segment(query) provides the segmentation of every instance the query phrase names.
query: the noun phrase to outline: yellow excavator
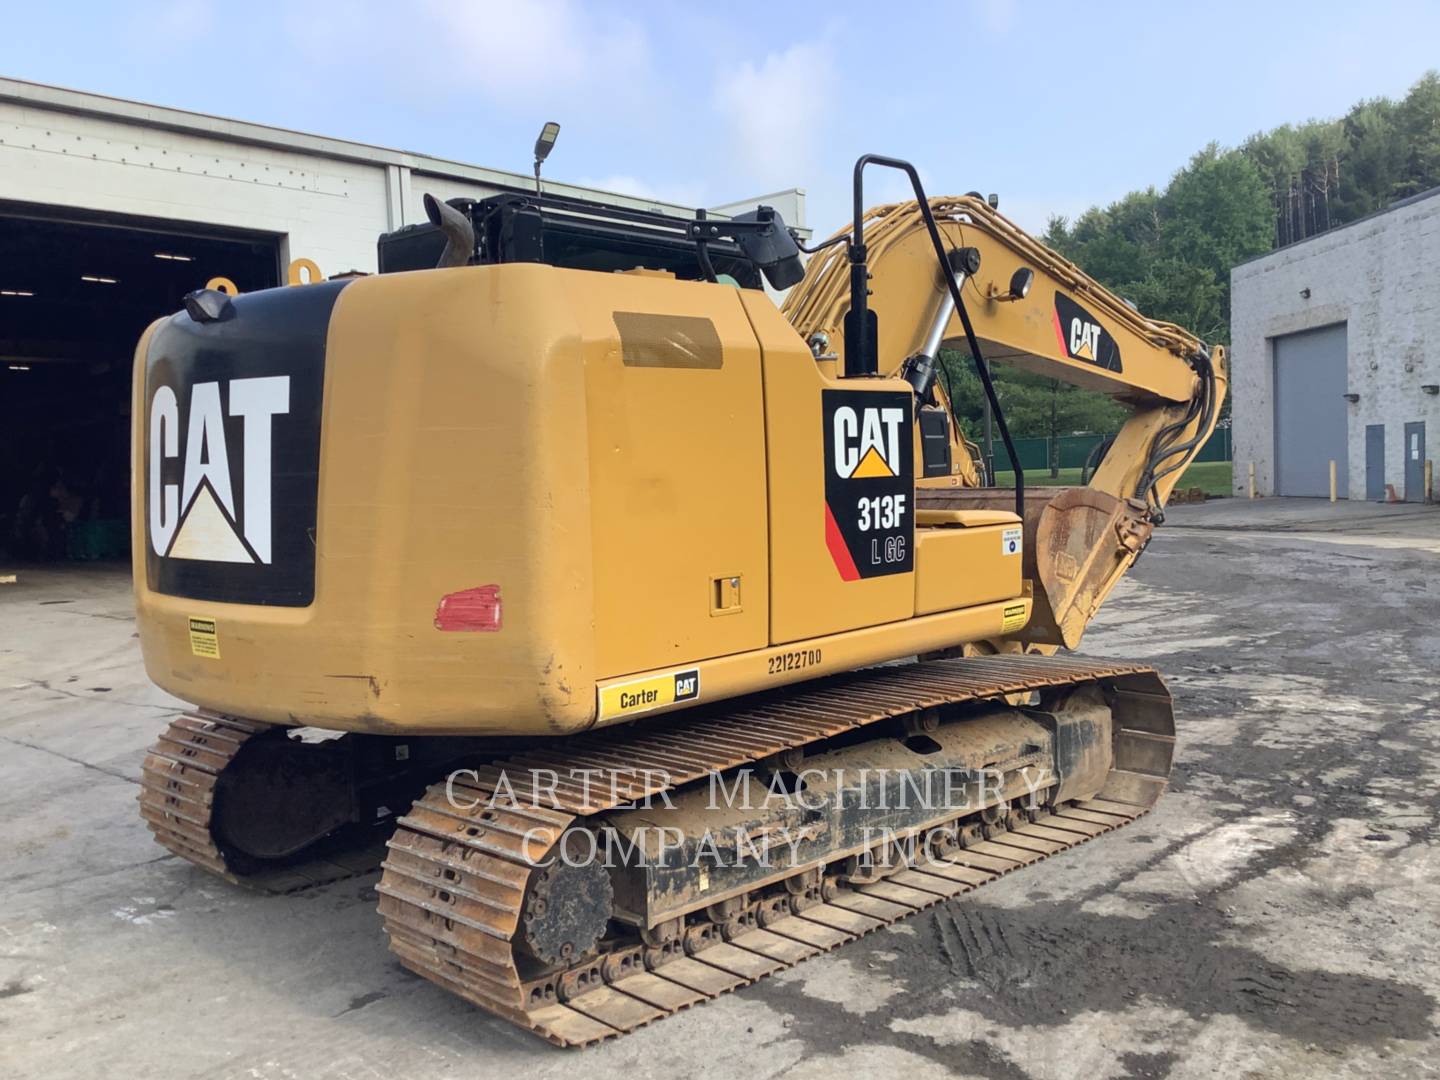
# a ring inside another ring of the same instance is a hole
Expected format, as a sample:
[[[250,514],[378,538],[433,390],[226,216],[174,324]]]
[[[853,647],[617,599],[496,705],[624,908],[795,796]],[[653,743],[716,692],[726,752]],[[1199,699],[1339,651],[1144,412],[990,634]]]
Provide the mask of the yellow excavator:
[[[1176,326],[1149,320],[975,196],[928,199],[909,163],[868,155],[854,169],[854,222],[810,249],[766,206],[733,219],[673,216],[522,194],[426,204],[431,223],[380,239],[380,274],[237,295],[202,288],[139,341],[134,377],[134,576],[141,647],[151,679],[196,707],[175,720],[146,757],[140,810],[160,844],[239,885],[281,892],[376,868],[383,927],[401,964],[468,1000],[561,1045],[591,1045],[748,983],[1135,820],[1165,788],[1175,743],[1171,700],[1158,673],[1140,664],[1063,656],[1149,541],[1173,485],[1213,430],[1228,382],[1224,354]],[[1083,488],[1027,487],[989,370],[998,361],[1114,396],[1131,414]],[[939,357],[943,345],[969,354],[1016,481],[1003,489],[960,425]],[[905,172],[915,201],[864,210],[863,179],[875,167]]]

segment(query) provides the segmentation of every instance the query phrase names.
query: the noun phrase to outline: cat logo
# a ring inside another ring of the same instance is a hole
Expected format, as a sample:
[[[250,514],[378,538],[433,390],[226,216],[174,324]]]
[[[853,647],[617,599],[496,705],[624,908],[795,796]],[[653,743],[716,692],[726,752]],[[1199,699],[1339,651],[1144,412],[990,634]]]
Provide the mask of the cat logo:
[[[1057,291],[1053,313],[1053,326],[1061,354],[1072,360],[1082,361],[1110,371],[1123,371],[1119,347],[1114,338],[1093,315],[1069,297]]]
[[[1069,349],[1070,355],[1076,359],[1095,360],[1101,329],[1098,324],[1087,322],[1077,317],[1071,320]]]
[[[149,420],[149,535],[154,553],[165,558],[227,563],[270,564],[272,557],[272,428],[276,418],[290,411],[290,376],[271,376],[195,383],[190,392],[179,483],[164,482],[167,461],[181,460],[181,406],[173,387],[161,384],[152,396]],[[227,437],[226,418],[232,419],[231,432],[241,436],[234,453]],[[232,473],[232,458],[240,468]]]
[[[335,302],[352,279],[235,295],[215,322],[198,321],[186,311],[155,323],[144,356],[143,406],[135,417],[137,515],[147,588],[162,595],[219,603],[305,607],[314,603],[319,541],[318,507],[326,342]]]
[[[677,673],[674,677],[675,681],[674,692],[674,700],[678,702],[698,697],[699,691],[699,675],[698,670],[692,669],[685,672]]]
[[[893,478],[900,474],[900,430],[906,416],[904,408],[888,407],[868,407],[858,410],[847,404],[834,409],[832,421],[834,471],[842,479]]]
[[[823,470],[825,497],[823,533],[825,547],[841,580],[849,582],[879,576],[911,572],[913,564],[913,507],[914,497],[913,394],[908,389],[879,391],[826,389],[822,391]]]

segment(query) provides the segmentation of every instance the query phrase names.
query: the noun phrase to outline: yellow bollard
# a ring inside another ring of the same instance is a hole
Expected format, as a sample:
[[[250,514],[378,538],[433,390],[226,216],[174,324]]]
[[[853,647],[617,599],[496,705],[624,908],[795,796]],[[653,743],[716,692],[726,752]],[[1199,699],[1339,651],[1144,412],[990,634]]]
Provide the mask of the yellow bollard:
[[[1256,470],[1255,465],[1252,461],[1248,466],[1248,497],[1253,500],[1257,498],[1256,477]]]
[[[1337,475],[1337,462],[1333,459],[1329,461],[1329,499],[1331,503],[1336,503],[1338,498]]]

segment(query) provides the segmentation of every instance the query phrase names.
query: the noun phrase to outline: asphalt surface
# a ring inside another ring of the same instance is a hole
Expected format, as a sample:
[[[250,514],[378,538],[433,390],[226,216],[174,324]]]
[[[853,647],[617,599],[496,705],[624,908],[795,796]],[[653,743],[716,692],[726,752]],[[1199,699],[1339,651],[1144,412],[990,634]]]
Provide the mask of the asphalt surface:
[[[0,584],[0,1076],[212,1077],[823,1077],[846,1071],[1047,1080],[1135,1077],[1424,1077],[1440,1075],[1440,855],[1435,847],[1440,790],[1440,511],[1289,500],[1225,501],[1176,509],[1093,627],[1082,652],[1145,660],[1165,671],[1177,700],[1181,738],[1172,788],[1149,818],[744,990],[583,1054],[556,1050],[407,974],[388,956],[375,911],[374,874],[284,897],[255,896],[213,880],[153,845],[135,810],[141,756],[177,705],[146,682],[139,663],[124,567],[19,568],[15,584]]]

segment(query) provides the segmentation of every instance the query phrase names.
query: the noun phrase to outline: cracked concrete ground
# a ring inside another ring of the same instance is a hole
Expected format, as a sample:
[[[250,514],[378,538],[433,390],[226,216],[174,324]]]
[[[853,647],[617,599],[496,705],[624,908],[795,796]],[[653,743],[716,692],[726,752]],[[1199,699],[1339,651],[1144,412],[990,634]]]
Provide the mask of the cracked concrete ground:
[[[387,954],[374,910],[374,874],[286,897],[250,896],[161,853],[136,816],[135,795],[142,753],[176,705],[146,682],[137,660],[126,573],[119,568],[22,569],[18,584],[0,586],[0,1074],[20,1076],[291,1077],[587,1076],[823,1077],[840,1071],[1051,1080],[1133,1077],[1423,1077],[1440,1075],[1440,864],[1435,823],[1440,800],[1440,513],[1425,509],[1267,500],[1178,508],[1092,629],[1083,651],[1151,661],[1167,675],[1177,700],[1181,742],[1172,788],[1152,815],[1126,830],[1047,861],[747,989],[576,1057],[488,1017],[399,968]]]

